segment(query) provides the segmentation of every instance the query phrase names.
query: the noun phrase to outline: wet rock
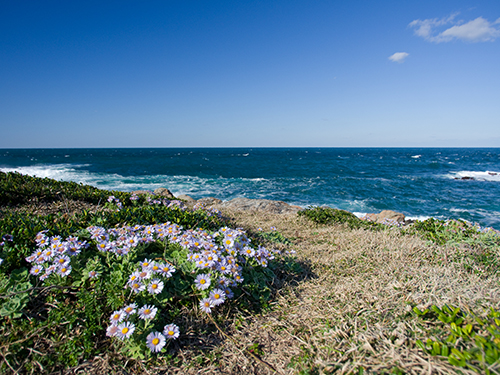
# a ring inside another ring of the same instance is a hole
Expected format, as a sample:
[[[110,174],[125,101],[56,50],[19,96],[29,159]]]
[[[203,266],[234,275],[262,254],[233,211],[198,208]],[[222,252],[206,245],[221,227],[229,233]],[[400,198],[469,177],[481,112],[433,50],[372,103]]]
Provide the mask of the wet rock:
[[[273,213],[281,214],[296,213],[302,209],[301,207],[292,205],[282,201],[276,201],[264,199],[235,198],[229,201],[223,202],[217,206],[220,208],[224,208],[236,210],[253,211],[263,211]]]

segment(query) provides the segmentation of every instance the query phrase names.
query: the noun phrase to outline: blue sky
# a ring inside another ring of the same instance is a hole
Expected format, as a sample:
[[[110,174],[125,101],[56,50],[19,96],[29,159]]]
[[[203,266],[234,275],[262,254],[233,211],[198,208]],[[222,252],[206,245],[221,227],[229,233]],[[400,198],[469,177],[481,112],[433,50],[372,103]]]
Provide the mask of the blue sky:
[[[199,1],[0,1],[0,148],[106,147],[500,147],[500,1]]]

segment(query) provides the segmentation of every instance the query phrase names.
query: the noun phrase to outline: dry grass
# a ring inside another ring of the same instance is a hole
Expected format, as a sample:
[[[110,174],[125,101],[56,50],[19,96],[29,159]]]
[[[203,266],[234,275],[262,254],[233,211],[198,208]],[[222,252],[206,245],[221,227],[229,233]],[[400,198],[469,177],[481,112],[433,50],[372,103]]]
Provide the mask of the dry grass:
[[[164,366],[152,367],[140,362],[120,358],[98,357],[64,373],[135,374],[289,374],[358,373],[361,367],[365,373],[391,373],[396,369],[407,374],[454,374],[458,371],[444,359],[427,355],[415,346],[415,339],[424,337],[434,327],[411,314],[411,305],[425,306],[451,304],[480,313],[487,306],[500,308],[500,281],[498,275],[484,275],[468,271],[462,262],[453,255],[456,249],[431,245],[416,237],[403,236],[391,231],[376,232],[361,230],[351,230],[341,226],[319,226],[297,215],[281,215],[258,212],[224,212],[234,219],[233,226],[240,226],[250,232],[257,232],[258,226],[267,230],[273,225],[294,244],[288,248],[296,251],[296,261],[304,267],[299,279],[283,273],[276,281],[272,307],[261,314],[245,312],[227,313],[226,323],[217,325],[211,318],[205,318],[205,326],[198,328],[204,332],[184,332],[181,340],[170,349],[171,358],[165,359]],[[184,318],[199,321],[201,315],[195,312],[187,312]],[[473,373],[462,368],[462,374]]]
[[[291,283],[280,291],[271,310],[258,316],[248,316],[225,330],[230,335],[210,354],[218,359],[200,366],[181,366],[179,372],[201,373],[254,374],[276,373],[281,374],[314,373],[357,373],[362,366],[367,373],[384,373],[397,369],[410,374],[454,374],[458,370],[445,360],[425,354],[414,345],[414,340],[431,328],[411,314],[411,304],[423,306],[451,304],[480,313],[487,306],[500,307],[500,285],[498,276],[483,277],[466,270],[460,261],[451,261],[453,249],[431,245],[416,237],[402,236],[392,231],[378,232],[347,229],[341,226],[318,226],[301,217],[258,213],[230,212],[236,223],[248,230],[256,231],[258,227],[267,228],[275,225],[283,235],[293,240],[298,262],[310,265],[309,277],[297,283]],[[254,348],[259,360],[243,352],[246,348]],[[462,369],[463,374],[469,373],[468,369]]]

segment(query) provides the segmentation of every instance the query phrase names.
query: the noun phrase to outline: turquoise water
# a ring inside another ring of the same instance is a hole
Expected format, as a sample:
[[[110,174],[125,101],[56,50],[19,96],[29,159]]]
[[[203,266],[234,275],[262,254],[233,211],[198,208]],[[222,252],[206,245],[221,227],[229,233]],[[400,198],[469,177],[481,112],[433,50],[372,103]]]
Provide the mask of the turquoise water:
[[[500,149],[448,148],[444,149],[390,148],[212,148],[192,149],[171,148],[167,149],[0,149],[0,170],[12,171],[60,180],[81,182],[105,189],[128,191],[139,189],[153,190],[158,187],[168,187],[175,195],[188,194],[195,198],[211,196],[224,200],[240,197],[280,200],[305,207],[312,205],[326,205],[360,214],[390,209],[401,212],[412,218],[434,217],[444,219],[459,218],[500,229]]]

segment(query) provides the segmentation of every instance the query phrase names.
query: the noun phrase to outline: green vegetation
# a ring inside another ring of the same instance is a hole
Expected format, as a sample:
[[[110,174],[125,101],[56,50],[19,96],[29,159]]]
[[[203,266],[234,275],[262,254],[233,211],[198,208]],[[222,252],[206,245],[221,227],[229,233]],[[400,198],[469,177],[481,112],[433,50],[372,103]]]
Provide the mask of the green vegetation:
[[[306,217],[316,223],[322,225],[341,224],[345,224],[351,229],[366,228],[375,229],[379,229],[383,227],[382,225],[367,221],[362,220],[358,218],[353,214],[347,211],[325,207],[312,207],[298,212],[299,215]]]
[[[428,310],[420,311],[417,307],[413,308],[414,313],[422,319],[433,322],[435,326],[431,333],[435,338],[428,338],[423,341],[419,339],[416,340],[416,345],[429,354],[446,358],[454,366],[468,368],[478,373],[491,374],[490,366],[500,363],[500,312],[491,308],[486,317],[482,319],[476,316],[472,312],[466,313],[455,307],[445,305],[441,308],[433,304]]]
[[[441,373],[500,374],[500,313],[498,306],[500,250],[500,233],[461,221],[441,221],[433,219],[400,226],[364,221],[345,211],[319,207],[301,211],[298,216],[238,212],[228,219],[216,210],[197,205],[190,209],[181,201],[92,188],[83,185],[0,172],[0,373],[172,373],[272,373],[276,371],[310,374],[321,373],[380,373],[393,374],[433,372]],[[266,246],[274,246],[281,250],[267,250]]]
[[[1,350],[0,373],[36,373],[68,370],[99,356],[110,355],[117,362],[135,361],[144,364],[168,363],[174,351],[173,341],[187,332],[203,337],[215,333],[209,321],[223,325],[227,317],[237,311],[259,311],[268,306],[275,269],[292,269],[287,259],[281,267],[281,256],[251,243],[244,231],[227,228],[227,221],[218,212],[200,207],[189,209],[181,202],[120,192],[99,190],[88,186],[26,176],[15,173],[0,173],[0,203],[2,210],[0,233],[3,237],[0,249],[0,345]],[[50,204],[68,200],[93,204],[93,210],[35,214],[21,208],[35,201]]]

